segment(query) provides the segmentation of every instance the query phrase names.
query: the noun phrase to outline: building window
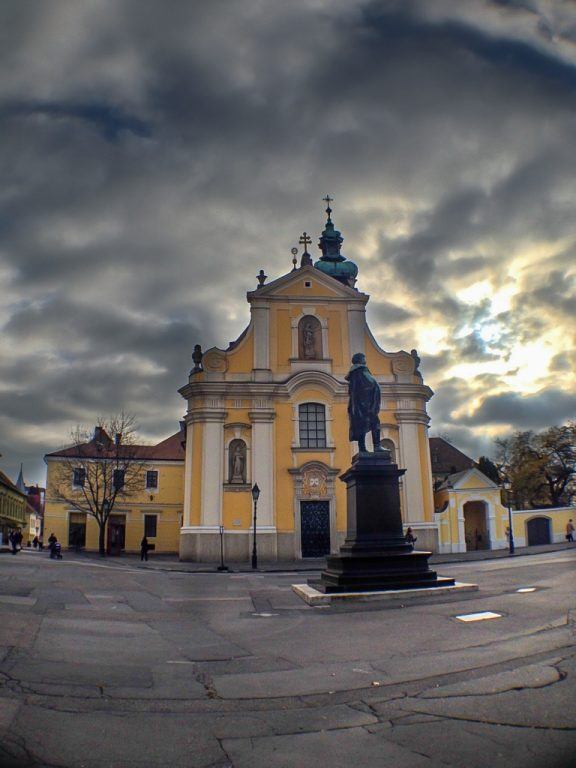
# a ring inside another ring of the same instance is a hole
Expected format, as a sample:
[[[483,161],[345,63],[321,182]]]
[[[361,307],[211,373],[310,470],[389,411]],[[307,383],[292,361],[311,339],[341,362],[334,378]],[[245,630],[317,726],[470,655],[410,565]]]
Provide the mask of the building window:
[[[306,403],[299,406],[299,427],[300,447],[315,448],[326,447],[326,429],[325,406],[317,403]]]
[[[146,473],[146,489],[158,489],[158,471],[152,470],[148,470]]]
[[[77,487],[83,487],[85,484],[86,476],[86,472],[85,468],[74,468],[73,473],[73,485]]]
[[[113,485],[115,490],[118,491],[122,489],[125,483],[125,474],[124,470],[116,469],[113,474]]]
[[[157,515],[146,514],[144,517],[144,536],[148,538],[149,537],[157,537]]]

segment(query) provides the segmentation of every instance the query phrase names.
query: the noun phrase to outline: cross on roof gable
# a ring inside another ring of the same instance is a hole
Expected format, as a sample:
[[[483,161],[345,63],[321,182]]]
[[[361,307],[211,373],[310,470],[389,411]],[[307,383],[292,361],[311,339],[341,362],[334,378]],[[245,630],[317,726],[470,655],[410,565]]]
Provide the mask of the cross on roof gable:
[[[368,302],[369,296],[342,283],[312,266],[305,266],[288,273],[252,291],[248,292],[247,296],[249,301],[254,299],[282,297],[282,292],[291,285],[308,279],[317,283],[333,292],[334,296],[363,303]],[[314,298],[313,286],[309,289],[303,289],[302,295],[307,298]]]

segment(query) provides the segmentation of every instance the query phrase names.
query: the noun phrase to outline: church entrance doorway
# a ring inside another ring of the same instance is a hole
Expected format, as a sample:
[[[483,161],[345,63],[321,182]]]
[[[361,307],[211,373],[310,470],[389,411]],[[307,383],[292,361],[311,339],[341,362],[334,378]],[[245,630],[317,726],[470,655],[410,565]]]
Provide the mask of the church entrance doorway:
[[[110,515],[107,527],[107,551],[108,555],[117,556],[121,554],[125,547],[125,517],[122,515]]]
[[[330,534],[329,501],[301,501],[301,539],[302,557],[322,557],[330,553]]]
[[[467,551],[490,549],[490,542],[487,521],[487,513],[485,501],[471,501],[465,503],[463,508],[464,514],[465,538]]]
[[[531,519],[526,523],[527,535],[527,542],[528,546],[548,544],[551,543],[550,526],[550,519],[545,517],[536,517]]]

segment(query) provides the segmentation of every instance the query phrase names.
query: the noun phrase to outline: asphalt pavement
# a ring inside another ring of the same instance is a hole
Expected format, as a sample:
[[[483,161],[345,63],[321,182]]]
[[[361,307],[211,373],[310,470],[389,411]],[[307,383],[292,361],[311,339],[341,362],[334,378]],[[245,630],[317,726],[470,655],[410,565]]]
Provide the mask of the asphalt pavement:
[[[0,767],[37,768],[149,767],[259,768],[392,766],[398,768],[454,766],[504,768],[557,768],[576,765],[576,654],[573,618],[576,552],[564,546],[554,551],[442,563],[439,573],[478,584],[479,592],[447,596],[431,595],[408,602],[307,606],[291,589],[314,575],[307,570],[219,573],[185,572],[177,562],[161,558],[142,564],[135,558],[108,559],[69,555],[59,562],[33,551],[0,558]]]

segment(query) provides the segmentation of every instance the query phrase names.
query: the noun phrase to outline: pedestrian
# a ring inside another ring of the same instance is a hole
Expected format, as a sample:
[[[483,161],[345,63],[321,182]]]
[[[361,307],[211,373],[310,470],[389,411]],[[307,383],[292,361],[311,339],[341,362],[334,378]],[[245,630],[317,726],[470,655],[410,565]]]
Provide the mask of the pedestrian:
[[[48,548],[50,552],[50,559],[55,559],[56,557],[56,552],[55,545],[57,542],[57,538],[52,531],[48,540]]]
[[[418,537],[414,537],[412,528],[408,527],[405,537],[406,542],[413,545],[416,543]]]
[[[37,549],[39,544],[39,539],[37,535],[35,535],[32,544],[34,549]]]
[[[17,542],[18,542],[16,530],[12,530],[9,535],[9,539],[11,547],[12,555],[16,555],[18,550],[17,547]]]
[[[572,518],[571,520],[570,518],[566,526],[566,540],[570,542],[574,542],[574,536],[573,536],[575,529]]]
[[[16,532],[16,544],[19,552],[22,548],[23,535],[20,528],[18,528]]]
[[[145,535],[142,539],[141,544],[141,561],[148,561],[148,554],[149,546],[148,541],[146,536]]]

